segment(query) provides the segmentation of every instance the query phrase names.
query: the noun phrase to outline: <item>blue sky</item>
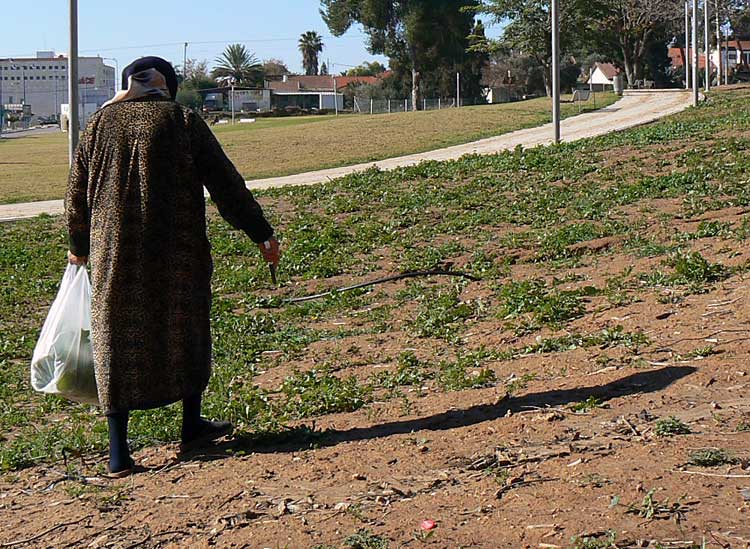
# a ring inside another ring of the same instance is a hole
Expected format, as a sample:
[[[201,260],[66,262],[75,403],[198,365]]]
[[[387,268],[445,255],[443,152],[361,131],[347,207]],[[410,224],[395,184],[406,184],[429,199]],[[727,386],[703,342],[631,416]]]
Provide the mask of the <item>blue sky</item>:
[[[242,42],[261,59],[280,58],[294,71],[301,71],[301,58],[297,48],[297,40],[302,31],[315,30],[324,36],[323,60],[330,60],[333,70],[340,72],[367,60],[383,59],[366,52],[364,36],[361,29],[353,28],[341,38],[332,37],[319,13],[320,2],[316,0],[199,0],[130,0],[123,2],[96,0],[79,0],[80,55],[99,55],[117,59],[120,69],[131,60],[144,55],[158,55],[179,64],[183,63],[183,42],[188,42],[188,58],[214,60],[229,43]],[[34,56],[37,50],[51,50],[67,53],[67,0],[31,0],[33,7],[27,12],[21,9],[5,10],[0,41],[0,57]],[[14,14],[26,13],[24,21],[13,24]],[[488,34],[496,35],[499,31],[493,27]]]

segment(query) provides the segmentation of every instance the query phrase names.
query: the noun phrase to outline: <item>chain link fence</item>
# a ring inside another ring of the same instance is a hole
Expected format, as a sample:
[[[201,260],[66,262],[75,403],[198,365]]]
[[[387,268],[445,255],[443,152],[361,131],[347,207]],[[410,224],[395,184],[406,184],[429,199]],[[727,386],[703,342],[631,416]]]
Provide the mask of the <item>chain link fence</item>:
[[[352,111],[356,114],[384,114],[408,112],[413,110],[413,102],[409,99],[373,99],[355,96],[353,99]],[[419,110],[429,111],[456,108],[458,102],[460,107],[476,105],[482,105],[487,104],[486,98],[461,98],[459,103],[455,97],[449,98],[424,99],[419,102],[418,106]]]

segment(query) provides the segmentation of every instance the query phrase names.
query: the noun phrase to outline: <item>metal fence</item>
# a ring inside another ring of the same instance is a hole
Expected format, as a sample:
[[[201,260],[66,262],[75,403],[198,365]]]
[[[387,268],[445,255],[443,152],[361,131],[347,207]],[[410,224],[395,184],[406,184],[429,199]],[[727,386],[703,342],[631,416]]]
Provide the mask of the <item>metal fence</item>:
[[[356,114],[383,114],[408,112],[413,110],[413,102],[409,99],[374,99],[358,97],[354,96],[352,110]],[[418,106],[419,110],[429,111],[456,108],[457,104],[457,98],[447,98],[424,99],[419,102]],[[488,104],[485,98],[461,98],[459,107]]]

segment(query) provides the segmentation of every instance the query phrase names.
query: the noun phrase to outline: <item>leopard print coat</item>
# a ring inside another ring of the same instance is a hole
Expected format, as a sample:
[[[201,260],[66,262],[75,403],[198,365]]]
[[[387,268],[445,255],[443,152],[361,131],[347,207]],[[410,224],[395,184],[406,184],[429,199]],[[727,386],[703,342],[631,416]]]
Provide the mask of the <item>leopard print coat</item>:
[[[206,232],[204,186],[222,215],[235,228],[245,231],[256,243],[265,241],[274,233],[257,202],[203,120],[192,111],[164,98],[144,98],[107,105],[93,116],[84,133],[72,167],[65,203],[71,251],[77,256],[90,256],[92,283],[92,341],[99,399],[105,413],[162,406],[202,392],[207,387],[211,368],[211,345],[210,322],[212,261]]]

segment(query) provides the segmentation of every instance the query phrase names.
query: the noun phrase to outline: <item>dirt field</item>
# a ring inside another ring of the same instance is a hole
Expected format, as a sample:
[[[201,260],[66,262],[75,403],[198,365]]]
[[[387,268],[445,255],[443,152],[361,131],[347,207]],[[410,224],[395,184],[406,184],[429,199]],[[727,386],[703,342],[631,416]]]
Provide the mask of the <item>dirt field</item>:
[[[125,481],[103,478],[105,437],[95,410],[29,394],[25,362],[62,268],[55,264],[63,242],[59,220],[47,218],[0,227],[3,288],[0,314],[0,392],[1,546],[36,547],[469,548],[750,547],[750,329],[749,288],[750,195],[747,188],[750,144],[750,87],[714,93],[707,104],[653,125],[580,143],[407,168],[390,173],[372,171],[319,186],[265,192],[260,199],[279,228],[286,250],[279,288],[271,287],[249,241],[215,220],[209,228],[216,258],[214,335],[216,369],[207,400],[207,413],[235,421],[241,433],[203,452],[177,456],[178,408],[138,415],[133,424],[135,457],[144,470]],[[394,273],[448,264],[482,279],[477,281],[438,277],[401,281],[298,306],[281,300]],[[436,521],[434,529],[421,529],[424,520]]]

